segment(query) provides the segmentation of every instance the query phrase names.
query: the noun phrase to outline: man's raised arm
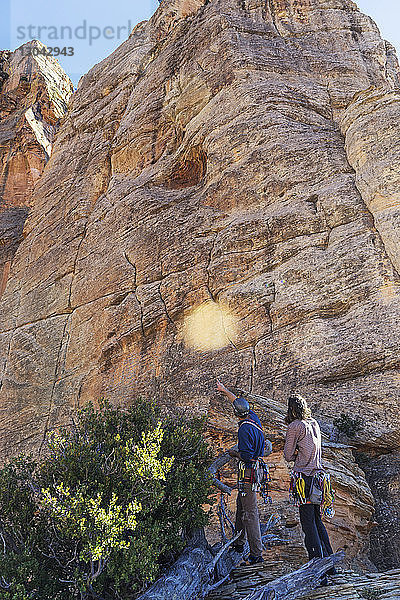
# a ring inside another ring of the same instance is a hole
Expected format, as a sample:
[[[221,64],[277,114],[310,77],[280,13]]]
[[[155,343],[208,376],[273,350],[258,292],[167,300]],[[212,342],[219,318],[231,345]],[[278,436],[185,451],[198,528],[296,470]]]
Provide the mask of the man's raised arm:
[[[237,396],[227,388],[217,379],[216,386],[216,391],[223,393],[232,403],[235,400]]]

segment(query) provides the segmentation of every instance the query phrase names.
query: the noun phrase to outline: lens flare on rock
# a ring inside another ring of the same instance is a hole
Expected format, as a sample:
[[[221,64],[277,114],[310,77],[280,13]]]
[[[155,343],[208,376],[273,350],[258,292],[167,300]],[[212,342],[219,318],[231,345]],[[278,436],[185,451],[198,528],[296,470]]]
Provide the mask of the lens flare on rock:
[[[213,350],[220,349],[230,344],[234,344],[237,327],[237,321],[233,315],[227,309],[223,308],[216,302],[210,300],[203,303],[193,311],[185,318],[184,325],[184,339],[186,344],[194,349],[203,350]]]

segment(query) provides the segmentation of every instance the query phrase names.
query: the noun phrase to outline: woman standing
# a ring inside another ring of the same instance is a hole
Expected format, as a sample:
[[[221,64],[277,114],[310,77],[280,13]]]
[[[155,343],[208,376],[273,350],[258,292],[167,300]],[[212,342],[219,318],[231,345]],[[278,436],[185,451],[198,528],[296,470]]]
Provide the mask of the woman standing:
[[[284,458],[289,462],[294,461],[291,485],[291,495],[299,506],[300,520],[305,539],[305,545],[308,553],[309,559],[331,555],[333,552],[326,529],[321,519],[321,504],[323,504],[324,512],[329,516],[333,516],[332,497],[329,478],[323,471],[321,452],[321,435],[319,426],[316,420],[311,417],[311,412],[307,405],[306,400],[296,393],[288,397],[288,409],[286,420],[288,426],[284,449]],[[327,574],[332,575],[337,572],[332,568]],[[326,576],[321,583],[326,586]],[[310,498],[310,491],[314,497]]]

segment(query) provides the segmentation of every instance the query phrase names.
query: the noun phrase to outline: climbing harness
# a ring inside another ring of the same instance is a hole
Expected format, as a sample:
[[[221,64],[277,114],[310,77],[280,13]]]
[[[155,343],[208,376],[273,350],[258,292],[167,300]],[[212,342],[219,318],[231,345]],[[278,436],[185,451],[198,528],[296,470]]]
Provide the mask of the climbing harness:
[[[238,476],[237,480],[239,493],[244,495],[249,491],[254,491],[260,493],[265,503],[272,503],[272,500],[269,494],[269,484],[271,481],[268,465],[260,458],[250,461],[251,465],[247,466],[245,462],[240,459],[238,463]]]
[[[306,497],[305,481],[302,473],[293,471],[291,475],[290,488],[289,493],[290,501],[294,504],[298,506],[306,504],[316,504],[320,505],[321,515],[329,518],[333,517],[335,513],[334,508],[334,491],[331,484],[330,474],[322,471],[314,475],[311,483],[309,496]]]

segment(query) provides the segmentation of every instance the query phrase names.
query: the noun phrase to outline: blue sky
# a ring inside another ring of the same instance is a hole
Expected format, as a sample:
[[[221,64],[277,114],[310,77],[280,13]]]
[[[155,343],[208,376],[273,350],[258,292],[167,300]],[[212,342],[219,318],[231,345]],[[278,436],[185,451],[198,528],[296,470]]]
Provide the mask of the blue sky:
[[[48,46],[58,47],[72,56],[59,55],[59,61],[76,86],[80,76],[86,72],[95,64],[110,54],[128,36],[128,30],[141,20],[148,19],[158,5],[158,0],[120,0],[112,2],[101,0],[57,0],[41,0],[37,3],[30,0],[1,0],[0,48],[13,50],[26,41],[33,38],[39,39]],[[370,15],[377,23],[384,37],[395,45],[400,57],[400,0],[358,0],[357,4],[362,11]]]

